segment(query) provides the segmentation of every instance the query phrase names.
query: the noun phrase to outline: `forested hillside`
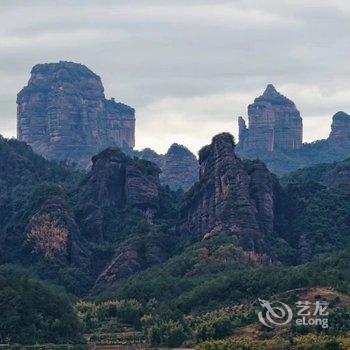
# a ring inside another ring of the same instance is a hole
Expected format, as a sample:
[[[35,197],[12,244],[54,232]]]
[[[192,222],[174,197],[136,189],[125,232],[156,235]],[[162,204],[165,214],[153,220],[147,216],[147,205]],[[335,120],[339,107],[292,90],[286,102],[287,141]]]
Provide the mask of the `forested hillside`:
[[[69,164],[55,164],[35,155],[27,145],[18,141],[0,139],[1,220],[0,236],[1,270],[1,314],[6,316],[1,319],[0,336],[2,342],[38,343],[137,343],[165,346],[195,345],[207,341],[232,337],[237,338],[250,327],[268,340],[270,334],[257,326],[256,303],[258,298],[269,299],[280,293],[298,289],[323,288],[339,294],[323,297],[334,300],[350,293],[350,193],[347,161],[300,170],[279,181],[260,161],[243,161],[235,155],[235,145],[231,135],[224,133],[214,137],[211,144],[201,150],[199,158],[200,180],[186,193],[161,186],[159,180],[160,169],[151,162],[127,156],[118,149],[107,149],[94,157],[92,169],[88,172],[77,171]],[[326,335],[340,344],[350,332],[350,315],[347,304],[334,301],[336,307],[332,314],[342,330],[309,328],[303,332],[317,334],[327,343]],[[302,335],[299,331],[292,328],[279,335],[281,341]],[[27,326],[18,331],[14,324],[18,322]],[[204,343],[200,348],[209,349],[216,344]],[[234,346],[236,340],[229,340],[224,347]],[[305,337],[300,342],[312,342],[312,337]],[[249,349],[260,345],[252,342]]]

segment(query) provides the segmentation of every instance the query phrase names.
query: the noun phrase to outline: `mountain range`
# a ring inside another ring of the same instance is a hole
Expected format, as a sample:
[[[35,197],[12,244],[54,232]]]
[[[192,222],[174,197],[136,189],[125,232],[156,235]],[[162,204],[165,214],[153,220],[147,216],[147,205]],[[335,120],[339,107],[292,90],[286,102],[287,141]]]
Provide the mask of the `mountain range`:
[[[327,140],[308,145],[302,143],[302,119],[293,102],[277,92],[272,85],[248,107],[249,129],[240,118],[240,136],[238,145],[230,133],[224,132],[214,136],[211,142],[199,151],[198,159],[183,146],[174,143],[165,155],[159,155],[150,149],[133,151],[133,108],[105,99],[100,78],[83,66],[64,62],[33,67],[31,80],[18,97],[19,140],[0,138],[0,343],[40,344],[52,342],[77,344],[75,348],[96,344],[125,344],[157,348],[182,346],[216,349],[312,349],[322,345],[324,349],[348,349],[350,333],[350,159],[333,161],[346,152],[348,116],[341,112],[334,116],[331,135]],[[287,326],[278,334],[257,323],[258,299],[275,299],[293,302],[304,296],[329,303],[331,328]],[[317,150],[320,159],[329,152],[332,162],[306,167],[280,176],[289,169],[297,168],[289,159],[305,159]],[[246,151],[253,159],[240,158]],[[278,176],[271,170],[280,169]]]

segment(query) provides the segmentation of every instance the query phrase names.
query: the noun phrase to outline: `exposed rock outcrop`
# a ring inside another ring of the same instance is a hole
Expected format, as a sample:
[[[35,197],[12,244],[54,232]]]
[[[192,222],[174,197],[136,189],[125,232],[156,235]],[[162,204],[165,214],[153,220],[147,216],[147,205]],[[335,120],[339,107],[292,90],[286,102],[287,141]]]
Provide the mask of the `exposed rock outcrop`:
[[[156,153],[155,151],[149,148],[146,148],[141,151],[136,151],[136,156],[141,157],[139,158],[144,159],[152,162],[156,164],[161,170],[164,162],[164,155]]]
[[[33,147],[34,151],[50,159],[69,159],[84,165],[88,164],[91,157],[109,146],[115,146],[133,148],[135,143],[134,135],[135,129],[135,113],[134,109],[126,105],[105,98],[103,86],[100,77],[83,65],[61,61],[58,63],[40,64],[33,67],[28,85],[18,94],[17,101],[18,106],[17,119],[17,127],[18,139],[26,142]]]
[[[58,259],[64,264],[89,270],[90,268],[90,253],[85,242],[80,238],[80,230],[75,218],[66,201],[62,198],[58,196],[53,196],[46,200],[39,210],[32,216],[26,228],[27,244],[31,245],[32,252],[36,251],[40,255],[44,255],[48,258],[54,259]]]
[[[337,146],[337,145],[341,146],[344,142],[349,142],[350,140],[350,115],[344,112],[340,111],[333,116],[333,118],[331,127],[331,131],[328,139],[330,143],[331,144]]]
[[[170,188],[175,189],[181,188],[187,191],[198,179],[198,174],[199,168],[198,161],[194,155],[185,147],[181,145],[173,143],[165,155],[161,169],[162,171],[160,178],[162,184],[169,185]]]
[[[79,190],[79,196],[78,205],[81,209],[82,215],[82,219],[83,233],[86,238],[99,242],[104,241],[103,230],[103,225],[104,209],[111,207],[121,208],[127,206],[135,207],[139,209],[144,213],[146,218],[151,222],[157,212],[159,204],[159,177],[160,169],[154,164],[145,160],[134,160],[125,155],[118,149],[107,149],[91,159],[93,162],[92,169],[87,178],[82,184]]]
[[[272,85],[268,85],[263,95],[255,99],[254,103],[248,106],[249,124],[249,129],[242,117],[238,117],[239,135],[239,142],[236,150],[238,155],[245,159],[260,159],[265,163],[269,170],[278,175],[283,175],[301,168],[323,163],[328,163],[345,159],[350,156],[350,116],[344,112],[338,112],[333,117],[332,129],[328,139],[319,140],[309,143],[302,144],[302,120],[299,112],[292,101],[279,93],[276,90]]]
[[[181,222],[177,230],[182,233],[193,235],[198,239],[205,239],[224,230],[230,233],[244,249],[256,252],[265,252],[263,238],[274,234],[275,205],[278,198],[278,183],[273,175],[268,171],[263,163],[257,161],[253,162],[244,162],[234,154],[235,143],[232,136],[226,132],[213,137],[211,145],[204,147],[199,153],[200,175],[199,181],[189,192],[181,208]]]
[[[241,116],[238,118],[239,136],[239,145],[242,149],[246,149],[248,148],[249,132],[248,128],[247,128],[245,120]]]
[[[171,189],[176,190],[180,188],[187,191],[198,179],[198,172],[199,170],[198,161],[194,154],[184,146],[174,143],[170,147],[165,155],[160,155],[150,149],[145,149],[138,153],[138,156],[153,162],[159,166],[161,170],[160,180],[162,185],[168,185]]]
[[[298,110],[293,102],[275,90],[273,85],[269,84],[263,94],[254,100],[254,103],[248,106],[249,128],[246,127],[243,118],[239,117],[239,147],[246,151],[254,150],[261,152],[273,152],[277,149],[286,150],[290,150],[299,149],[302,145],[302,119]]]

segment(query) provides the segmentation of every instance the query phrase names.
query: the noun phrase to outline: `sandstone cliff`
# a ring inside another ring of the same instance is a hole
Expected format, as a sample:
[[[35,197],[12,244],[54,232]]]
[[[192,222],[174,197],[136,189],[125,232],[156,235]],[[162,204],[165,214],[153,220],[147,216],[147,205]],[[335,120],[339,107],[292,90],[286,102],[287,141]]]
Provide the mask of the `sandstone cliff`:
[[[237,154],[243,158],[248,159],[260,159],[265,163],[269,170],[278,175],[283,175],[301,168],[323,163],[328,163],[345,159],[350,156],[350,116],[344,112],[339,112],[334,115],[331,132],[327,139],[302,144],[302,120],[298,111],[293,102],[276,91],[272,85],[268,85],[263,95],[255,99],[254,103],[248,106],[249,124],[249,129],[246,125],[245,120],[241,117],[238,118],[239,135],[239,142],[237,146]]]
[[[263,163],[257,162],[244,162],[234,154],[235,145],[233,138],[229,133],[218,134],[213,139],[211,145],[205,147],[199,152],[200,175],[199,181],[189,192],[181,208],[181,221],[177,230],[183,234],[193,235],[198,239],[205,239],[224,231],[229,232],[242,248],[255,252],[264,252],[264,237],[274,235],[275,208],[278,195],[278,183],[273,175],[268,171]]]
[[[160,169],[154,164],[145,160],[133,160],[125,155],[118,149],[107,149],[91,159],[93,163],[91,171],[78,190],[78,206],[81,213],[81,224],[83,228],[83,234],[87,239],[100,242],[105,240],[103,227],[104,227],[104,210],[110,207],[121,208],[128,206],[140,209],[148,220],[152,221],[158,209],[159,203],[158,193],[159,187],[159,177]]]
[[[350,140],[350,115],[344,112],[340,111],[333,116],[333,118],[331,127],[331,131],[328,139],[331,144],[337,146],[337,145],[341,146],[344,142],[349,142]]]
[[[40,64],[33,67],[28,85],[18,94],[17,131],[19,140],[27,142],[38,153],[50,159],[69,159],[84,165],[88,164],[91,157],[108,146],[116,146],[133,148],[135,143],[134,135],[135,127],[135,113],[134,109],[126,105],[105,98],[103,86],[100,77],[84,66],[76,63],[59,61],[60,63]]]
[[[299,149],[302,145],[302,119],[299,112],[293,102],[275,90],[273,85],[269,84],[263,94],[254,100],[254,103],[248,106],[249,128],[246,128],[243,118],[239,117],[239,147],[246,151],[273,152],[277,149],[286,150],[290,150]]]

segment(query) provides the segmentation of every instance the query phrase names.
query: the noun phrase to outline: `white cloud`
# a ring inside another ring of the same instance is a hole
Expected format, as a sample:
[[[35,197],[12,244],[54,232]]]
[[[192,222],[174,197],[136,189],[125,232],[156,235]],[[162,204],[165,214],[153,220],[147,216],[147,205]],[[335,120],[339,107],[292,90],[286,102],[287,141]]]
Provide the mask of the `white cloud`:
[[[327,136],[332,115],[339,110],[350,111],[350,66],[347,61],[350,54],[350,4],[348,0],[269,0],[265,1],[251,0],[243,1],[215,0],[191,1],[144,0],[94,1],[72,0],[52,1],[0,0],[1,27],[0,32],[0,134],[15,135],[16,111],[15,101],[17,92],[26,84],[31,67],[38,63],[71,60],[85,64],[102,77],[106,94],[133,106],[137,112],[137,147],[149,146],[164,152],[172,142],[183,143],[195,151],[208,142],[215,133],[222,131],[237,132],[236,116],[246,114],[247,104],[262,92],[267,83],[274,83],[279,90],[295,102],[303,116],[305,140],[312,140]]]
[[[247,94],[236,94],[223,93],[219,94],[186,98],[175,98],[169,97],[150,104],[139,110],[137,122],[137,148],[142,148],[152,145],[153,148],[163,153],[166,152],[167,148],[174,142],[182,143],[196,153],[203,146],[209,143],[211,139],[215,134],[225,131],[232,133],[237,137],[237,116],[245,114],[245,109],[247,105],[251,100],[251,95]]]

